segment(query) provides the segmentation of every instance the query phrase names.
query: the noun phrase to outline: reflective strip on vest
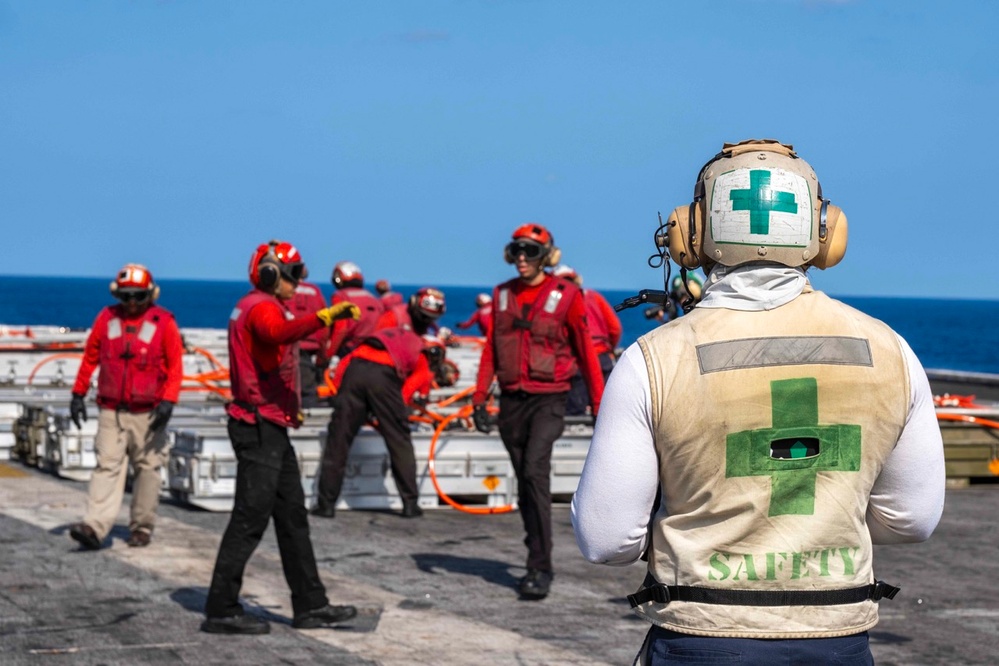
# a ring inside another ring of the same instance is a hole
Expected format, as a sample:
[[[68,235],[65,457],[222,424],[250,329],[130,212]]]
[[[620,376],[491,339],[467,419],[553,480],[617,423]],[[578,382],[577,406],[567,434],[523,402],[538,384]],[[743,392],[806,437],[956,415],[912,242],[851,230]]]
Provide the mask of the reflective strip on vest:
[[[808,336],[804,337],[779,337],[742,339],[704,344],[697,347],[698,360],[702,374],[729,370],[810,364],[873,366],[870,344],[864,339],[839,336]]]
[[[122,327],[122,321],[116,317],[109,320],[107,326],[107,339],[110,340],[116,339],[121,337],[123,332]]]
[[[547,298],[543,309],[546,313],[550,314],[554,313],[562,299],[563,295],[562,291],[558,290],[552,290],[549,294]]]
[[[508,306],[509,298],[509,289],[503,289],[499,292],[498,299],[498,310],[506,310]]]
[[[139,340],[147,344],[150,343],[157,330],[157,326],[153,323],[149,321],[144,321],[137,336]]]

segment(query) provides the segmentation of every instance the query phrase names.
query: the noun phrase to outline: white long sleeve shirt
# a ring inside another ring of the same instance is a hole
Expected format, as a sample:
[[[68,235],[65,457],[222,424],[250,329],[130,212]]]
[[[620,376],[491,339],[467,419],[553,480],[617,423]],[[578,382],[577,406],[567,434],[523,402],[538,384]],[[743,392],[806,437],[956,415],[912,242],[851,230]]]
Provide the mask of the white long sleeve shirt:
[[[660,483],[657,457],[652,432],[650,385],[644,357],[636,342],[625,351],[607,381],[600,412],[580,481],[570,509],[578,547],[589,562],[624,566],[637,560],[646,549],[651,514],[664,508],[653,506]],[[910,376],[910,411],[904,430],[873,487],[867,511],[867,523],[875,544],[918,542],[927,539],[939,521],[944,505],[945,473],[942,441],[926,372],[907,343],[899,336]],[[808,282],[803,270],[767,264],[728,268],[717,265],[709,276],[700,307],[756,311],[774,309],[798,296]],[[682,400],[682,395],[668,398]]]

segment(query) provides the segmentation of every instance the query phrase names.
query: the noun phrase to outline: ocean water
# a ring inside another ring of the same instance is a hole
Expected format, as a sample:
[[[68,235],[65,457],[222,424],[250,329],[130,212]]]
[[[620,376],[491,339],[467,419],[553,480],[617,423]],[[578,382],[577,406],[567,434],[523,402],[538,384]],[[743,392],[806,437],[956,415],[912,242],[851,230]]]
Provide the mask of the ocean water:
[[[999,374],[999,300],[958,300],[874,297],[840,297],[844,302],[885,322],[905,338],[927,368],[949,369]],[[0,276],[0,325],[57,325],[83,329],[89,327],[100,308],[112,302],[108,287],[109,280],[86,278]],[[237,281],[161,280],[160,304],[174,312],[181,327],[225,328],[234,303],[250,288],[246,282]],[[455,328],[455,324],[468,318],[474,310],[476,294],[491,291],[491,286],[471,287],[433,285],[443,290],[447,298],[447,311],[442,320],[443,325]],[[622,345],[626,346],[658,324],[645,319],[642,306],[619,313],[624,331]],[[612,306],[636,291],[600,290]],[[395,285],[396,290],[408,296],[420,285]],[[328,299],[333,290],[332,285],[320,284]]]

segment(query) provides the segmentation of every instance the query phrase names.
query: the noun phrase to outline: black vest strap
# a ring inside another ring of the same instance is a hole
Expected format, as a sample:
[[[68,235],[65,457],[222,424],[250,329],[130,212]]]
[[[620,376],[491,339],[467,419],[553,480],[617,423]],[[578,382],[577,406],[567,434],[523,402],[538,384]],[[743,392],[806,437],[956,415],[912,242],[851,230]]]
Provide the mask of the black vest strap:
[[[880,581],[855,588],[832,590],[765,590],[723,589],[686,586],[670,586],[658,584],[649,574],[642,589],[627,597],[632,608],[651,601],[663,604],[678,601],[725,605],[756,606],[819,606],[857,603],[868,600],[878,601],[883,598],[892,599],[901,589]]]

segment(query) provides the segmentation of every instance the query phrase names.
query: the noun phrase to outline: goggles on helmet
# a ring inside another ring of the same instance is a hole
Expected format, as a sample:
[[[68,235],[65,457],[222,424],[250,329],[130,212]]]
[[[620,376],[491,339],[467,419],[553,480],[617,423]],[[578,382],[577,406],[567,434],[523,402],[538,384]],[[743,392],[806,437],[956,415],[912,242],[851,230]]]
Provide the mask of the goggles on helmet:
[[[116,296],[122,303],[135,302],[141,304],[148,301],[152,295],[150,290],[125,290],[119,289],[116,294]]]
[[[300,263],[295,263],[293,264],[280,264],[280,271],[282,276],[289,281],[293,282],[297,285],[303,278],[304,268],[304,264]]]
[[[517,240],[508,244],[506,249],[509,256],[515,259],[521,255],[528,261],[535,261],[541,259],[545,252],[545,247],[535,242],[524,240]]]

